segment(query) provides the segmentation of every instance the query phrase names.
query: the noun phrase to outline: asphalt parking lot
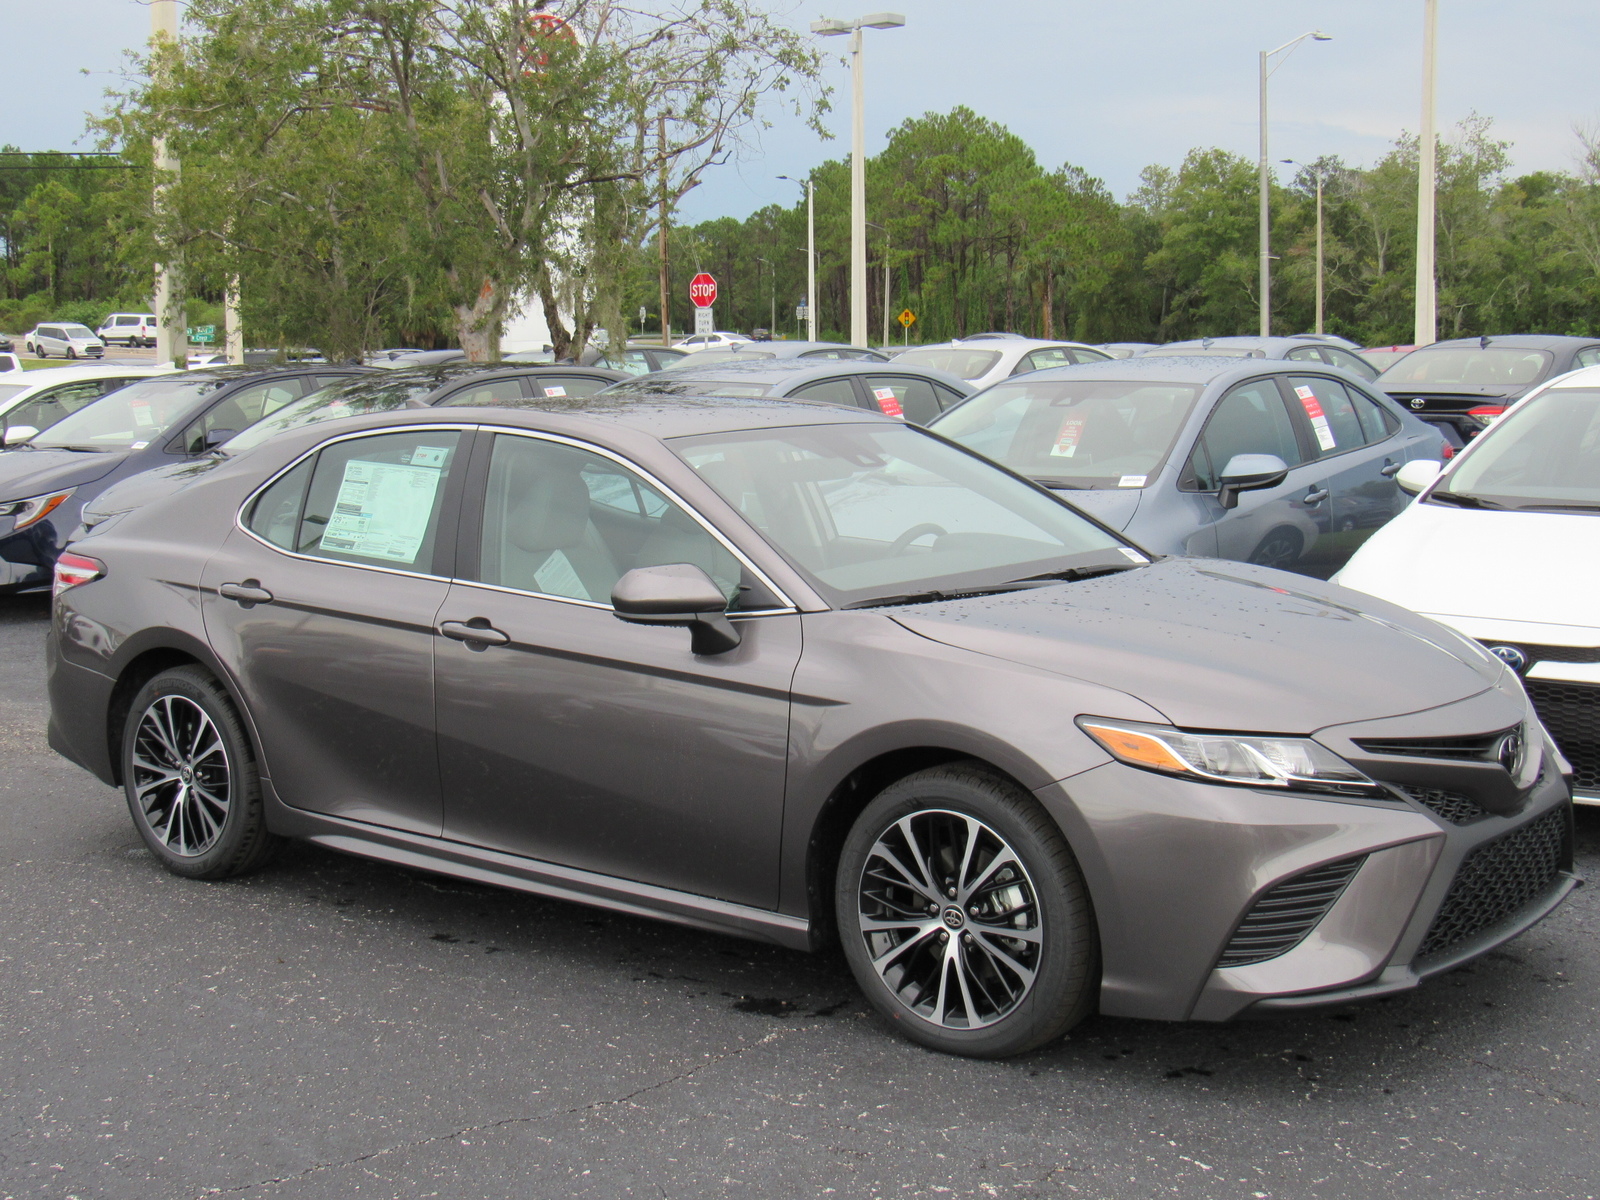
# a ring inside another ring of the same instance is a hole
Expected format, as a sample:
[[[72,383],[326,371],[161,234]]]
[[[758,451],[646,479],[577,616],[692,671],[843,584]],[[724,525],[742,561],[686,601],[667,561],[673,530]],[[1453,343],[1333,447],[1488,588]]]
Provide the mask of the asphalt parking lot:
[[[121,797],[47,749],[42,654],[46,601],[0,598],[0,889],[0,1198],[183,1200],[192,1197],[1026,1197],[1596,1197],[1600,1174],[1600,891],[1585,888],[1543,925],[1493,955],[1405,997],[1325,1015],[1222,1026],[1179,1026],[1093,1018],[1046,1052],[999,1064],[945,1058],[900,1041],[867,1012],[841,962],[445,880],[300,846],[254,877],[222,884],[187,883],[159,870],[132,830]],[[1600,809],[1579,810],[1580,867],[1600,877]]]

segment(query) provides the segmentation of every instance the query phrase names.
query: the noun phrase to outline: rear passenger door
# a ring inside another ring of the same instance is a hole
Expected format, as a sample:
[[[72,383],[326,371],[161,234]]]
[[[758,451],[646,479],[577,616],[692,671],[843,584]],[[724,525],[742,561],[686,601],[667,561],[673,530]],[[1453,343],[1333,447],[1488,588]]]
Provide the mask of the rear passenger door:
[[[850,377],[837,377],[809,383],[788,392],[786,397],[857,408],[877,406],[869,405]]]

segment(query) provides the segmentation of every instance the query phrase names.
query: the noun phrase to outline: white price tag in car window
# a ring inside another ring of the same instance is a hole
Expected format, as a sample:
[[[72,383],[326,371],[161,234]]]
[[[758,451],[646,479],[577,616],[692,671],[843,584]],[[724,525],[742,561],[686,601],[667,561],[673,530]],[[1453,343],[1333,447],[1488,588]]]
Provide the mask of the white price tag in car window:
[[[1055,457],[1073,457],[1080,443],[1085,423],[1084,418],[1070,417],[1064,421],[1056,441],[1051,447],[1050,454]]]
[[[873,389],[874,396],[878,401],[883,414],[900,419],[904,419],[903,408],[893,388],[885,387]]]
[[[135,400],[128,403],[136,425],[143,426],[153,426],[155,422],[151,410],[151,403],[147,400]]]
[[[1295,391],[1312,425],[1320,449],[1326,451],[1334,449],[1337,444],[1323,409],[1314,391],[1308,386],[1297,386]]]
[[[563,386],[546,386],[544,389],[544,394],[547,398],[556,397],[565,397],[567,394]]]

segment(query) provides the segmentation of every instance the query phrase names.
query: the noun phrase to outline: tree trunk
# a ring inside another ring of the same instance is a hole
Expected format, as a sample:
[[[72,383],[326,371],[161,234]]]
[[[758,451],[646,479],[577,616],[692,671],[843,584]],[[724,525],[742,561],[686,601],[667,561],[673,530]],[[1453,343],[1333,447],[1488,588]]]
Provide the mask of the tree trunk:
[[[557,362],[571,357],[573,348],[573,334],[562,321],[558,302],[553,289],[547,276],[541,276],[537,289],[551,337],[552,351]]]
[[[1043,340],[1051,340],[1055,339],[1053,306],[1054,302],[1054,279],[1053,270],[1047,265],[1044,275],[1043,290],[1042,320],[1041,324]]]
[[[456,304],[452,306],[458,341],[469,362],[490,362],[495,347],[497,327],[503,316],[506,299],[504,288],[494,279],[485,280],[475,300],[471,305]]]

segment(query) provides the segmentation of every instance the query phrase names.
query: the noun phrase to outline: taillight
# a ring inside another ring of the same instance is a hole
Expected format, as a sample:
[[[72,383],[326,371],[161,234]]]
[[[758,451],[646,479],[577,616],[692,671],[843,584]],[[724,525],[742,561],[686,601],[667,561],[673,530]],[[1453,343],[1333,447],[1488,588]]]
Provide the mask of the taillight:
[[[1467,415],[1487,420],[1501,415],[1506,411],[1505,406],[1496,406],[1491,405],[1475,407],[1469,410]]]
[[[59,596],[68,589],[91,582],[105,575],[104,565],[94,558],[70,552],[63,552],[57,559],[54,571],[53,596]]]
[[[1453,458],[1456,452],[1456,448],[1447,441],[1441,444],[1441,461],[1446,462]]]

